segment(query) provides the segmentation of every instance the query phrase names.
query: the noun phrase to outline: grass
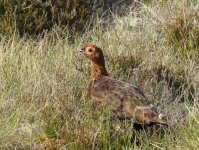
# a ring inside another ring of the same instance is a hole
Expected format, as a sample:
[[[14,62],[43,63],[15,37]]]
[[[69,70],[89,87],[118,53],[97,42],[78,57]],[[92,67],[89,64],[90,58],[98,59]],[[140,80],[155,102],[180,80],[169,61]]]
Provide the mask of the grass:
[[[17,35],[1,37],[0,48],[0,149],[115,149],[197,149],[199,146],[199,96],[198,91],[199,80],[198,71],[199,67],[197,46],[191,49],[195,55],[191,57],[181,57],[180,48],[175,52],[176,45],[172,46],[170,42],[168,36],[173,37],[172,32],[167,32],[167,24],[172,24],[177,17],[191,9],[198,9],[198,4],[193,2],[180,1],[175,4],[169,1],[164,2],[154,2],[146,5],[142,2],[139,9],[130,11],[125,16],[121,17],[114,15],[112,20],[107,23],[104,28],[104,20],[99,18],[94,28],[83,35],[82,38],[77,38],[73,44],[68,41],[68,37],[62,38],[56,29],[48,33],[42,38],[33,39],[25,37],[21,38]],[[90,64],[89,60],[79,60],[78,55],[78,50],[83,46],[90,43],[98,45],[104,50],[108,70],[110,74],[118,79],[137,85],[151,101],[154,105],[158,106],[158,111],[164,114],[169,126],[163,129],[164,133],[158,133],[149,128],[143,131],[135,131],[131,122],[124,122],[114,121],[115,128],[121,127],[120,130],[113,132],[109,119],[111,113],[104,107],[97,111],[93,111],[88,100],[86,98],[86,89],[89,72]]]

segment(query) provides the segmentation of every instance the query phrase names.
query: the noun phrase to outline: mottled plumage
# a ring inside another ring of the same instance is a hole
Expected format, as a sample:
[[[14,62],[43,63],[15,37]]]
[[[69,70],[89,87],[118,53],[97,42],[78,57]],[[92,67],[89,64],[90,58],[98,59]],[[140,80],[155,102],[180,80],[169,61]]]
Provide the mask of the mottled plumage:
[[[84,53],[85,56],[92,61],[93,68],[92,71],[89,82],[87,94],[88,98],[94,103],[98,104],[103,101],[105,101],[112,105],[113,109],[114,116],[118,118],[119,119],[133,119],[135,123],[148,124],[167,124],[161,119],[160,119],[156,110],[149,102],[142,92],[139,89],[133,85],[120,81],[109,76],[105,67],[105,62],[102,50],[96,46],[94,45],[88,45],[80,50],[80,52]]]

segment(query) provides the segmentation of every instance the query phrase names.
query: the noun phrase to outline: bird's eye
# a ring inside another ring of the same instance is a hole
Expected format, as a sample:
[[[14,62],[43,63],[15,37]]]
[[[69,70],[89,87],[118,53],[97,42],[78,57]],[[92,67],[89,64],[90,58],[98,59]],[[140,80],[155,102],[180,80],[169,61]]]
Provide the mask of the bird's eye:
[[[92,49],[88,49],[88,52],[92,52]]]

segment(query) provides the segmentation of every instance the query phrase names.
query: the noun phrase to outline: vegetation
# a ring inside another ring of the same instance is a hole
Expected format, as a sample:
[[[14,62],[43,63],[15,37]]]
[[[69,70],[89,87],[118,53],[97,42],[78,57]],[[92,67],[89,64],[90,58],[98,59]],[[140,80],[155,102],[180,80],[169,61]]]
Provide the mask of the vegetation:
[[[185,14],[181,13],[175,20],[174,22],[169,24],[167,29],[166,32],[168,32],[167,36],[168,44],[171,44],[169,45],[175,47],[173,48],[176,53],[180,53],[181,54],[177,54],[182,58],[193,57],[197,52],[198,54],[199,44],[199,25],[198,27],[199,21],[199,14],[198,9],[189,8],[191,9],[191,10]]]
[[[136,8],[134,7],[124,16],[120,17],[113,13],[111,20],[105,20],[98,17],[97,22],[92,30],[87,31],[81,38],[77,37],[72,44],[68,40],[68,35],[64,39],[61,33],[66,30],[60,30],[60,27],[55,27],[50,31],[42,36],[38,35],[37,38],[28,38],[15,33],[8,35],[1,35],[0,42],[0,149],[118,149],[198,149],[199,145],[199,66],[198,35],[199,27],[197,23],[198,13],[198,2],[190,1],[179,1],[175,3],[168,1],[155,1],[145,3],[137,2]],[[90,67],[90,62],[85,59],[80,59],[78,51],[81,47],[91,43],[100,47],[104,50],[107,67],[110,74],[118,79],[134,84],[143,90],[145,94],[158,109],[160,113],[164,114],[169,126],[156,130],[152,128],[147,128],[136,132],[131,121],[121,122],[116,120],[110,121],[110,112],[104,107],[93,112],[90,102],[86,98],[86,85],[88,78]],[[178,24],[178,20],[182,20],[181,25]],[[7,16],[10,19],[14,16]]]
[[[52,27],[57,25],[63,29],[66,28],[73,34],[78,34],[85,29],[85,25],[91,20],[91,16],[95,11],[94,4],[94,0],[85,1],[79,0],[69,0],[65,1],[57,0],[40,0],[36,1],[28,0],[20,0],[22,1],[14,0],[0,0],[0,21],[2,22],[0,26],[0,32],[4,34],[12,33],[17,30],[21,36],[25,33],[31,35],[37,35],[52,29]]]
[[[110,7],[113,7],[115,2],[112,0],[102,0],[98,1],[94,0],[47,0],[0,0],[0,33],[5,34],[3,35],[12,34],[18,31],[18,34],[22,36],[27,35],[43,35],[47,31],[49,31],[56,26],[59,26],[62,30],[67,29],[67,33],[62,36],[66,36],[68,32],[71,35],[79,36],[84,33],[85,30],[88,29],[88,26],[92,26],[94,20],[96,12],[102,13],[102,10],[106,10]]]

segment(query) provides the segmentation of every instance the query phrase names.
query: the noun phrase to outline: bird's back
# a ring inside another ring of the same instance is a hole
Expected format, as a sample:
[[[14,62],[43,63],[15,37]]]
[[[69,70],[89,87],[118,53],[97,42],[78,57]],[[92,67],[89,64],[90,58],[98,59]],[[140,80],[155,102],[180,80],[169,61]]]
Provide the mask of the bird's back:
[[[107,102],[114,107],[118,118],[124,119],[129,118],[134,118],[136,123],[136,121],[142,123],[149,124],[152,122],[158,122],[163,123],[163,121],[159,120],[157,113],[155,108],[151,106],[149,102],[141,90],[139,90],[136,86],[120,81],[109,76],[104,76],[99,80],[90,80],[88,91],[89,95],[89,98],[93,100],[94,101],[105,101]]]
[[[140,106],[149,105],[149,102],[142,92],[136,86],[129,84],[125,82],[120,81],[109,76],[104,76],[102,79],[98,80],[91,80],[89,86],[88,90],[89,88],[91,94],[91,98],[100,99],[106,99],[112,101],[126,101],[129,99],[133,103]]]

